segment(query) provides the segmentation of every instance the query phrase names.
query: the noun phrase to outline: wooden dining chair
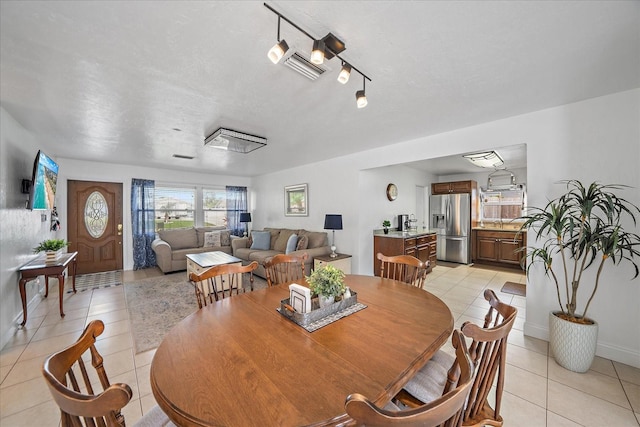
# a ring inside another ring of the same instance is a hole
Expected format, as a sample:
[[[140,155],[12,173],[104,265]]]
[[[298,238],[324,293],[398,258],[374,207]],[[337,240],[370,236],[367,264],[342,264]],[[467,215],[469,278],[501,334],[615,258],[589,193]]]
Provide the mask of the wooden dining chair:
[[[450,368],[447,372],[447,388],[441,396],[433,401],[415,408],[402,409],[391,402],[384,408],[380,408],[361,394],[353,394],[347,397],[345,405],[346,412],[357,423],[354,425],[371,426],[412,426],[431,427],[440,426],[449,427],[458,426],[461,419],[465,403],[471,389],[473,374],[473,367],[464,337],[457,329],[452,335],[452,344],[456,350],[456,356]]]
[[[462,326],[461,330],[464,335],[473,340],[469,348],[471,358],[476,367],[476,373],[470,395],[464,411],[463,426],[502,426],[503,422],[500,412],[504,383],[507,343],[508,335],[515,321],[517,313],[517,308],[501,302],[492,290],[488,289],[484,291],[484,298],[488,301],[490,306],[482,327],[467,321]],[[418,406],[430,401],[439,395],[435,384],[442,382],[442,366],[451,356],[441,350],[417,373],[398,396],[399,400],[410,406]],[[497,374],[497,380],[494,407],[490,405],[488,398],[491,388],[495,381]]]
[[[305,253],[301,256],[298,256],[282,254],[278,254],[264,262],[267,283],[269,287],[279,284],[305,280],[305,269],[304,264],[309,255]]]
[[[243,282],[243,273],[249,273],[250,287],[253,292],[253,272],[258,266],[258,262],[254,261],[246,266],[235,264],[226,264],[215,266],[205,271],[199,275],[194,273],[190,274],[189,278],[194,287],[199,308],[225,298],[225,294],[228,290],[228,295],[231,296],[234,290],[239,295],[241,288],[244,293]]]
[[[124,383],[110,384],[103,365],[103,359],[95,347],[96,338],[104,331],[104,323],[98,319],[89,323],[77,341],[63,350],[48,357],[43,364],[42,371],[46,383],[54,399],[61,411],[61,427],[91,426],[124,427],[125,423],[121,410],[131,399],[133,395],[131,388]],[[165,413],[156,405],[134,425],[139,427],[166,426],[174,426]],[[91,366],[95,369],[99,384],[93,385],[90,378],[97,378],[88,370]]]
[[[381,253],[377,253],[377,259],[381,262],[380,271],[380,277],[398,280],[422,289],[427,274],[429,270],[429,262],[423,262],[413,256],[409,255],[386,256]]]

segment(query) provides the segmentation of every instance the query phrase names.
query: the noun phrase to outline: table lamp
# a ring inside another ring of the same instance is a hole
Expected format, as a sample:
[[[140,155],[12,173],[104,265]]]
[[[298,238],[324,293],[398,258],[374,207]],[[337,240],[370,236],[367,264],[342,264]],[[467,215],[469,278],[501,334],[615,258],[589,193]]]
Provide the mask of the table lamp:
[[[343,230],[342,221],[342,214],[326,214],[325,216],[324,229],[331,230],[333,234],[332,237],[332,243],[331,248],[332,252],[329,256],[333,258],[337,257],[335,242],[335,230]]]
[[[239,222],[241,223],[245,223],[245,228],[244,237],[248,236],[248,224],[246,224],[252,222],[251,213],[246,212],[242,212],[244,213],[240,213],[240,217]]]

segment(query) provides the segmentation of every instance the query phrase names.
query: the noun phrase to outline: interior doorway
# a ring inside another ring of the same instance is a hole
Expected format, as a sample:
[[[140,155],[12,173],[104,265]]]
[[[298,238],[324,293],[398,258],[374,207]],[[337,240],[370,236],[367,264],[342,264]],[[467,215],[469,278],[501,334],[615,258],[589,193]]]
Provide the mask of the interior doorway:
[[[123,230],[123,194],[122,183],[83,181],[68,180],[68,213],[67,218],[68,228],[69,251],[77,251],[77,274],[84,274],[118,270],[122,270],[123,264],[122,234]]]

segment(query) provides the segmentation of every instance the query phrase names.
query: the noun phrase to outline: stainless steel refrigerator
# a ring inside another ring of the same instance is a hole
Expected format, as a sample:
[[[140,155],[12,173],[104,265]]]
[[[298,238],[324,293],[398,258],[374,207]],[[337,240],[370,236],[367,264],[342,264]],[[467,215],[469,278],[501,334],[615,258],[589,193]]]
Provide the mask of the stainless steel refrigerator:
[[[450,194],[446,195],[432,195],[430,198],[430,208],[431,228],[436,230],[437,236],[437,250],[436,255],[438,260],[467,264],[471,263],[471,207],[469,194]]]

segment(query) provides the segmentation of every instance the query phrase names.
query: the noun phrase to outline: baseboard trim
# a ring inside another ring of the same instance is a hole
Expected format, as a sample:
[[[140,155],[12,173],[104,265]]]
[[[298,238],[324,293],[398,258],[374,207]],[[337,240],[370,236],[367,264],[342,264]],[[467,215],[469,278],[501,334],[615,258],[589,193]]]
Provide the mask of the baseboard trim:
[[[13,318],[11,326],[2,337],[0,344],[0,349],[4,349],[5,346],[11,339],[15,334],[16,331],[21,328],[20,324],[23,318],[23,312],[21,309],[20,312]],[[29,314],[30,310],[36,306],[41,302],[42,296],[38,291],[27,304],[27,314]]]

